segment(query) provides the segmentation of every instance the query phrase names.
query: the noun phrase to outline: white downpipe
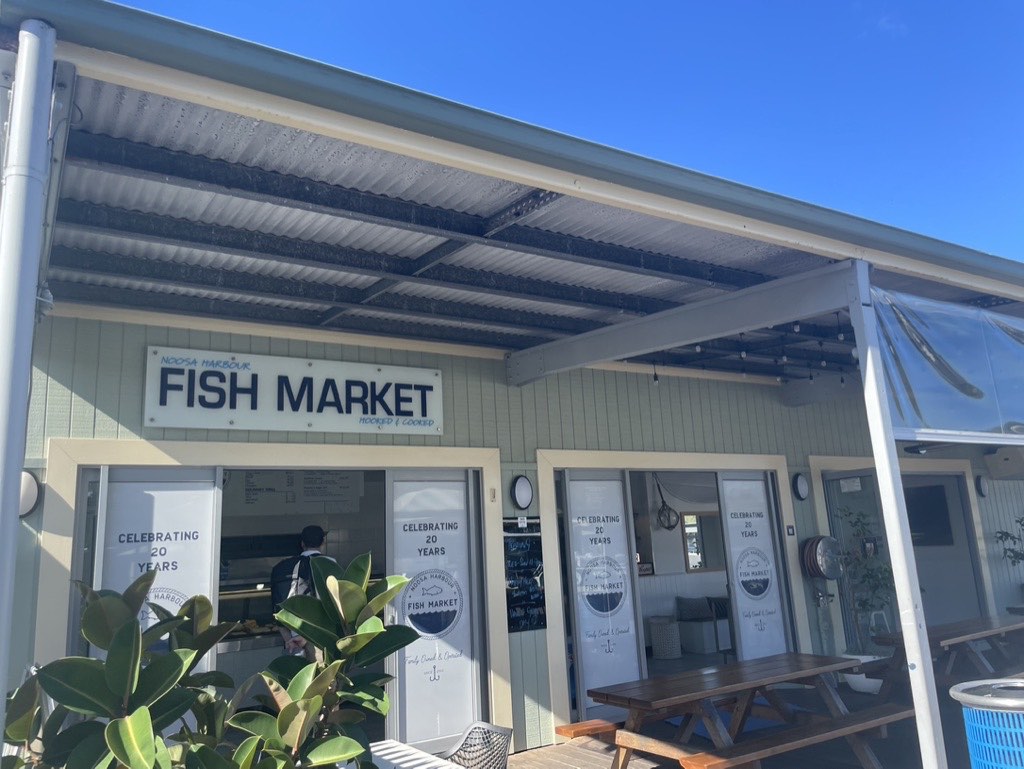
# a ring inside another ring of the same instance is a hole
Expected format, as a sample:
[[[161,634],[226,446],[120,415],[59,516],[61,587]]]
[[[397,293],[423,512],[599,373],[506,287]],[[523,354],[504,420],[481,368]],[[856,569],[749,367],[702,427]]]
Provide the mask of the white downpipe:
[[[931,656],[910,529],[908,520],[880,350],[876,316],[872,308],[867,263],[858,262],[857,283],[852,292],[850,309],[861,367],[867,416],[876,470],[884,524],[889,545],[901,630],[906,651],[922,764],[929,769],[948,769]]]
[[[20,478],[24,461],[36,302],[43,236],[44,214],[50,161],[49,124],[53,83],[55,31],[41,21],[29,20],[22,24],[13,86],[6,159],[2,174],[3,191],[0,200],[0,439],[0,627],[0,691],[6,691],[10,666],[12,626],[14,622],[14,571],[19,522]],[[0,696],[0,723],[3,723],[5,701]]]

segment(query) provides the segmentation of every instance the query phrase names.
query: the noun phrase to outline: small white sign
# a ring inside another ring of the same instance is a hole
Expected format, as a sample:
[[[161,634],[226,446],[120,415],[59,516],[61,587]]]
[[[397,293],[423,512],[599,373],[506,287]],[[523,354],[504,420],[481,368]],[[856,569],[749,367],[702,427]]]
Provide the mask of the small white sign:
[[[298,431],[440,435],[443,430],[441,375],[439,370],[235,353],[214,352],[179,348],[149,347],[147,353],[144,404],[144,418],[146,426],[212,429]]]
[[[861,477],[851,477],[849,478],[840,478],[840,489],[841,493],[859,493],[862,489]]]

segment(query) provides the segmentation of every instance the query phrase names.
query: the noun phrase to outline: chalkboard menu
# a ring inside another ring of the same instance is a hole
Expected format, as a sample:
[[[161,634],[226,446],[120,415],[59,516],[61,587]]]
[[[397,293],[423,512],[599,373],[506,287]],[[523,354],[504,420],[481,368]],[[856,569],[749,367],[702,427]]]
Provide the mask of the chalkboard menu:
[[[532,521],[521,527],[516,521],[505,522],[504,548],[508,623],[509,633],[546,629],[543,560],[539,522]]]

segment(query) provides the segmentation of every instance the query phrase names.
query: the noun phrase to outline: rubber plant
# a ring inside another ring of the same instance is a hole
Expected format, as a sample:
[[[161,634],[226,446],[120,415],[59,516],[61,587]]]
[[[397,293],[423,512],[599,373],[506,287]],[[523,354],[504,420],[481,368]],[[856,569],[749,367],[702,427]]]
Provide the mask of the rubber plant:
[[[279,657],[261,675],[269,693],[261,698],[269,712],[243,711],[230,718],[228,724],[250,735],[239,747],[234,757],[240,769],[291,769],[354,762],[362,769],[374,767],[367,737],[361,725],[368,713],[386,716],[391,704],[383,687],[392,677],[366,669],[419,638],[414,629],[404,625],[384,626],[381,613],[409,582],[405,576],[389,576],[370,584],[372,558],[368,553],[355,558],[344,570],[329,557],[313,557],[310,565],[316,594],[289,597],[274,618],[317,650],[316,662],[292,656]]]
[[[20,747],[20,755],[3,757],[3,769],[62,767],[69,769],[106,769],[112,764],[132,769],[169,769],[176,765],[196,769],[224,769],[223,758],[215,751],[217,735],[205,733],[200,718],[195,729],[186,729],[166,740],[160,735],[204,700],[221,699],[215,687],[233,685],[229,677],[217,672],[195,673],[195,668],[206,653],[235,627],[234,623],[211,624],[212,607],[205,597],[190,598],[175,616],[152,603],[148,604],[159,620],[144,631],[138,619],[157,573],[153,570],[142,575],[122,593],[79,585],[85,599],[81,634],[103,658],[71,656],[43,665],[8,700],[3,741]],[[238,703],[224,704],[224,721]],[[52,709],[44,709],[44,696],[52,702]]]

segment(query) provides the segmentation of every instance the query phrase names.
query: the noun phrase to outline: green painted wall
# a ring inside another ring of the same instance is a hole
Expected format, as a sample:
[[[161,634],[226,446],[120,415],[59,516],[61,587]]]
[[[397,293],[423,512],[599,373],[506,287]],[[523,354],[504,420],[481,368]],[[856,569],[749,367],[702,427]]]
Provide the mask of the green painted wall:
[[[791,409],[781,404],[779,387],[662,376],[657,387],[648,376],[596,370],[573,371],[517,389],[505,386],[503,362],[443,355],[116,323],[50,318],[37,327],[26,466],[42,468],[47,438],[74,438],[461,446],[499,447],[506,488],[512,476],[523,471],[535,479],[536,449],[619,450],[784,454],[791,472],[808,469],[808,455],[869,455],[867,429],[861,405],[853,399]],[[295,432],[147,429],[141,420],[145,346],[164,345],[189,348],[439,368],[443,375],[445,432],[439,437],[356,435]],[[549,703],[546,649],[543,632],[511,635],[514,705],[519,749],[553,741]],[[34,619],[36,599],[32,577],[39,557],[34,538],[39,525],[37,514],[25,520],[19,557],[18,616]],[[811,503],[795,501],[799,538],[817,533]],[[17,624],[15,665],[29,660],[32,620]],[[506,498],[506,515],[516,514]]]

